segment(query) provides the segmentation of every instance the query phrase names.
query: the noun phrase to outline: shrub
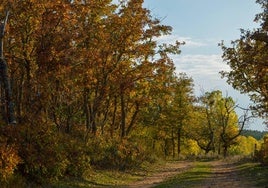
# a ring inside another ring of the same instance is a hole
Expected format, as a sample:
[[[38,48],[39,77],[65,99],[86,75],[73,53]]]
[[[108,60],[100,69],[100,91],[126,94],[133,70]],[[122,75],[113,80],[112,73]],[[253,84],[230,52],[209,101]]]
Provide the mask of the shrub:
[[[55,131],[51,125],[43,123],[45,124],[33,125],[22,125],[20,128],[20,155],[23,160],[23,164],[19,166],[22,174],[29,178],[33,181],[40,182],[51,180],[56,180],[63,176],[69,163],[65,149],[61,143],[61,134]]]
[[[80,141],[70,138],[68,138],[68,142],[66,139],[65,145],[65,149],[67,153],[67,156],[69,163],[66,170],[66,174],[72,176],[77,177],[81,177],[86,170],[90,169],[91,165],[90,164],[90,158],[88,150],[88,148],[83,145],[85,144],[80,142]]]
[[[102,138],[98,138],[100,139],[95,139],[95,141],[91,142],[90,148],[91,158],[92,164],[98,167],[104,168],[115,169],[123,170],[137,167],[141,165],[147,158],[147,154],[145,153],[145,149],[140,145],[127,139],[119,140],[121,139],[116,139],[106,140]]]
[[[1,143],[0,146],[0,179],[3,181],[8,181],[9,178],[13,175],[14,171],[19,163],[21,163],[21,160],[19,156],[18,157],[17,148],[13,145],[9,145],[6,143]]]
[[[18,148],[16,143],[17,139],[16,128],[12,126],[1,126],[0,129],[0,178],[1,184],[9,182],[18,166],[22,161],[18,154]]]

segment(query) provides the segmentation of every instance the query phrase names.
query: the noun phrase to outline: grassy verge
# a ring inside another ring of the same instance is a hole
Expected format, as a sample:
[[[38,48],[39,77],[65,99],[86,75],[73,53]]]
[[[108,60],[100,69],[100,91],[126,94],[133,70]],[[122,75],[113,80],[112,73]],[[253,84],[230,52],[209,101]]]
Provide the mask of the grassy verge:
[[[93,172],[91,171],[85,178],[73,179],[67,179],[64,181],[60,181],[56,183],[51,185],[51,188],[71,188],[75,187],[77,188],[98,187],[115,187],[118,185],[125,185],[133,181],[138,180],[141,176],[137,174],[127,173],[116,171],[103,170],[99,171],[97,170]]]
[[[127,185],[131,183],[139,180],[144,178],[145,177],[158,171],[163,166],[165,162],[163,161],[157,162],[159,163],[153,164],[147,163],[142,166],[142,168],[134,170],[123,171],[113,170],[90,170],[86,173],[84,174],[84,178],[74,179],[73,178],[64,180],[65,181],[60,181],[49,186],[51,188],[74,188],[72,187],[78,188],[99,187],[115,187]]]
[[[268,166],[262,166],[258,163],[252,163],[248,162],[250,163],[246,163],[240,164],[238,167],[240,177],[241,176],[249,181],[253,182],[254,185],[260,187],[267,187],[268,185]]]
[[[211,167],[208,163],[204,162],[196,162],[193,168],[183,173],[179,174],[172,178],[168,179],[162,183],[154,187],[159,188],[166,188],[179,187],[177,186],[184,187],[192,187],[201,183],[204,179],[208,178],[211,174]]]

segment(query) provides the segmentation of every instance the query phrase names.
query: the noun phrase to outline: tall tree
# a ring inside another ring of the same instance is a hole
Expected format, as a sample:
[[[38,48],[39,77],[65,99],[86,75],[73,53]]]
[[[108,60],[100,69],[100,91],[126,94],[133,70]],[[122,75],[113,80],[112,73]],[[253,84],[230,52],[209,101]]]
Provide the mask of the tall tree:
[[[172,124],[167,110],[166,118],[156,116],[164,116],[160,108],[164,108],[174,100],[176,104],[174,87],[175,81],[174,64],[169,55],[179,53],[180,42],[171,45],[157,43],[157,37],[170,34],[173,28],[161,24],[160,20],[152,17],[149,10],[143,8],[143,0],[123,0],[116,3],[111,0],[56,0],[2,0],[0,6],[0,17],[3,21],[2,25],[0,42],[5,44],[5,52],[2,47],[0,63],[2,69],[1,76],[1,94],[3,118],[12,115],[11,98],[15,103],[15,113],[18,121],[18,139],[14,139],[23,163],[20,167],[22,173],[33,177],[49,175],[57,177],[66,174],[72,174],[74,166],[81,173],[79,166],[87,167],[89,157],[93,163],[100,160],[102,164],[112,163],[119,158],[119,163],[125,159],[126,163],[133,160],[136,164],[136,156],[144,157],[142,153],[143,147],[135,143],[129,144],[136,135],[141,133],[137,131],[145,127],[154,128],[155,136],[159,136],[158,128],[169,129]],[[162,126],[159,120],[156,126],[148,126],[144,120],[144,112],[148,112],[150,118],[156,120],[161,118]],[[178,100],[184,101],[184,91],[178,83]],[[173,114],[173,121],[177,115],[184,116],[182,109],[185,104],[183,103],[177,113]],[[8,5],[10,12],[7,26],[7,17],[3,8]],[[7,118],[9,123],[13,123],[11,116]],[[4,139],[8,133],[3,130]],[[105,152],[109,157],[99,155]],[[91,147],[84,147],[90,144]]]
[[[84,124],[86,138],[91,135],[96,135],[99,131],[103,134],[109,130],[111,136],[116,132],[122,137],[128,136],[138,123],[139,113],[150,102],[152,89],[160,85],[163,89],[164,84],[169,82],[169,77],[173,76],[175,66],[169,56],[170,53],[176,54],[180,52],[178,42],[173,45],[166,44],[158,45],[156,41],[157,37],[171,33],[172,28],[161,24],[159,19],[151,18],[150,11],[142,7],[143,1],[121,1],[115,5],[111,0],[99,1],[70,1],[66,0],[50,1],[21,0],[12,2],[9,28],[5,39],[6,45],[6,57],[11,64],[9,72],[11,76],[15,102],[15,110],[18,117],[18,122],[32,122],[38,117],[53,124],[61,131],[70,132],[71,128],[78,125]]]
[[[216,104],[215,102],[215,98],[217,98],[218,92],[214,92],[210,93],[208,92],[198,98],[197,103],[192,114],[192,120],[191,124],[192,125],[187,128],[187,133],[188,137],[196,141],[198,145],[201,149],[205,151],[206,154],[210,152],[211,151],[215,152],[216,143],[217,143],[219,139],[218,132],[218,128],[216,122],[219,120],[216,120],[215,115],[216,110],[215,108]]]
[[[260,4],[264,12],[256,15],[255,21],[260,23],[260,28],[252,30],[253,31],[241,29],[241,37],[236,40],[231,42],[232,47],[227,47],[222,42],[221,46],[223,51],[223,58],[226,63],[230,66],[231,70],[222,72],[222,75],[227,78],[227,82],[237,89],[243,93],[247,93],[255,104],[252,108],[262,117],[267,118],[268,114],[268,73],[267,75],[268,67],[268,11],[268,4],[267,0],[258,0],[255,2]]]
[[[218,98],[214,98],[215,110],[214,118],[217,120],[216,124],[219,129],[219,134],[220,138],[219,139],[221,147],[222,145],[223,151],[223,156],[226,157],[227,155],[228,150],[230,146],[236,144],[237,142],[236,138],[239,137],[245,125],[245,122],[240,126],[238,117],[235,111],[237,107],[237,106],[231,97],[223,97],[221,93],[222,92],[218,92]],[[244,115],[247,117],[247,114]]]
[[[175,125],[176,131],[175,129],[177,140],[177,154],[179,155],[181,152],[181,144],[182,138],[185,134],[184,131],[185,127],[189,124],[190,115],[193,111],[193,103],[195,99],[193,93],[193,80],[183,73],[180,73],[178,77],[174,84],[174,92],[173,96],[174,98],[172,103],[174,108],[170,110],[174,113],[172,113],[170,118],[172,118]]]

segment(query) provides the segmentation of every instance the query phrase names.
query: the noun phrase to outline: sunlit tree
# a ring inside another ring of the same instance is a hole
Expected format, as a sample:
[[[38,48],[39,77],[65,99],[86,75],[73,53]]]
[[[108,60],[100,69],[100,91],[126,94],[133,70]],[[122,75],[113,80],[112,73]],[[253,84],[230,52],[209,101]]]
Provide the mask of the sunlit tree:
[[[268,107],[268,84],[267,86],[268,79],[267,75],[268,45],[268,37],[267,33],[268,29],[268,16],[267,12],[268,8],[268,2],[265,0],[257,0],[256,3],[260,4],[264,12],[257,14],[254,21],[260,23],[260,28],[255,29],[251,31],[241,29],[241,37],[236,40],[231,42],[231,47],[226,46],[222,42],[221,46],[223,51],[223,58],[226,63],[230,66],[231,70],[222,72],[222,75],[227,78],[227,82],[233,86],[236,89],[240,91],[249,95],[251,99],[255,104],[251,107],[262,117],[267,117]]]

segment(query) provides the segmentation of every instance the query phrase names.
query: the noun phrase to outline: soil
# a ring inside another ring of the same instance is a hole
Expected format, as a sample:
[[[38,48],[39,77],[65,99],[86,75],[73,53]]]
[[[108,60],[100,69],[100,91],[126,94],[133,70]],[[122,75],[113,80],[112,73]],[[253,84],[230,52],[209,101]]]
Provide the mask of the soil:
[[[199,188],[235,188],[239,187],[248,188],[255,188],[250,181],[242,178],[238,173],[238,170],[236,165],[232,163],[223,161],[212,161],[208,162],[212,169],[212,173],[210,177],[206,178],[201,184],[194,187]],[[173,163],[167,163],[167,165],[162,168],[157,172],[139,181],[135,182],[125,187],[129,188],[148,188],[153,187],[168,178],[175,176],[176,174],[183,173],[194,164],[190,162],[175,162]]]
[[[184,162],[169,162],[155,173],[149,176],[148,176],[141,180],[133,183],[125,187],[128,188],[150,188],[155,186],[166,179],[174,176],[179,173],[183,173],[184,172],[192,166],[192,163],[183,161]]]
[[[239,188],[237,187],[246,188],[255,188],[255,186],[248,180],[240,176],[239,176],[237,167],[235,164],[222,161],[212,161],[214,162],[210,162],[210,164],[212,168],[212,176],[206,179],[203,183],[196,187],[199,188]]]

